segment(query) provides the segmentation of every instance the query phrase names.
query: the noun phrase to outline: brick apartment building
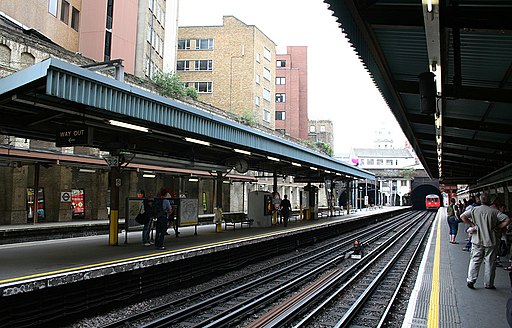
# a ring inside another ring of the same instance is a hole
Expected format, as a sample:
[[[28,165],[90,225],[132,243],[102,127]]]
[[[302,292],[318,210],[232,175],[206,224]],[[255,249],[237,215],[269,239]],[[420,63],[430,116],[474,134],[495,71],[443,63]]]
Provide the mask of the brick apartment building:
[[[246,24],[232,16],[223,16],[223,26],[202,26],[178,27],[178,40],[177,63],[176,71],[181,80],[198,91],[198,99],[226,111],[240,115],[255,115],[257,123],[274,130],[275,95],[275,72],[276,44],[255,26]]]
[[[307,47],[303,46],[287,46],[287,54],[278,54],[276,62],[276,93],[275,97],[276,105],[276,130],[295,138],[304,140],[308,140],[308,122],[307,61]]]

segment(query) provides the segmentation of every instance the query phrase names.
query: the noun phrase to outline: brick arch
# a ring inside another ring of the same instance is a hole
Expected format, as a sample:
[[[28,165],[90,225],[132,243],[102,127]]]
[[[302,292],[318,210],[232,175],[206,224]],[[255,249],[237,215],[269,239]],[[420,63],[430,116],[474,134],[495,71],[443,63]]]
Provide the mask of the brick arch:
[[[6,66],[10,66],[11,60],[11,50],[7,45],[1,44],[0,45],[0,63]]]
[[[35,61],[35,57],[30,53],[26,52],[22,52],[24,53],[21,53],[21,68],[25,68],[34,65]]]

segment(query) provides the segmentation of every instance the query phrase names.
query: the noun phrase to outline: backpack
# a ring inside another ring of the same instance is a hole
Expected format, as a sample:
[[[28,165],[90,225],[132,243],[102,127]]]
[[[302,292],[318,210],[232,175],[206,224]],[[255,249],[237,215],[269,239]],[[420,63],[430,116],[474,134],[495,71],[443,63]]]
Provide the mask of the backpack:
[[[163,207],[163,200],[162,198],[158,198],[154,200],[153,205],[153,210],[154,216],[155,218],[166,217],[166,212],[164,208]]]

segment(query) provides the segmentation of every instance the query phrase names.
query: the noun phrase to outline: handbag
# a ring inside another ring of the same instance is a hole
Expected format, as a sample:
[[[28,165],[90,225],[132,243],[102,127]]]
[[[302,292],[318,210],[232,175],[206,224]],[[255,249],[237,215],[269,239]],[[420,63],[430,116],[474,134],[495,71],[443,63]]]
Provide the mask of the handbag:
[[[143,211],[143,206],[141,206],[139,210],[139,212],[135,218],[135,220],[138,224],[143,225],[145,224],[145,218],[146,220],[145,213],[141,212]]]

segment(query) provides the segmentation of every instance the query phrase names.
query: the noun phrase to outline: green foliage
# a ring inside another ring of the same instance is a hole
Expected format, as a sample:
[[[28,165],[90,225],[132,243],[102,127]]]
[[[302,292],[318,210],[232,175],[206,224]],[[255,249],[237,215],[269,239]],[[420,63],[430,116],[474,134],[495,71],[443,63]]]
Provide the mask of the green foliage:
[[[246,109],[242,111],[243,112],[239,115],[236,115],[238,120],[242,123],[249,126],[254,127],[256,127],[258,125],[258,121],[254,111]]]
[[[186,87],[185,89],[186,93],[186,97],[187,96],[195,100],[197,100],[197,90],[195,88],[191,87]]]
[[[326,154],[331,157],[333,156],[333,151],[332,147],[328,144],[322,141],[320,141],[316,143],[316,146],[318,150]]]
[[[193,99],[197,99],[197,91],[193,88],[189,87],[185,87],[183,82],[180,79],[175,73],[169,73],[159,72],[153,75],[152,81],[158,86],[158,91],[162,96],[174,98],[178,98],[189,97]]]
[[[328,144],[322,141],[314,142],[310,140],[304,140],[303,143],[304,141],[305,146],[309,148],[323,153],[331,157],[333,156],[333,152],[332,147]]]
[[[413,168],[408,168],[403,170],[402,171],[402,176],[408,180],[411,180],[413,178],[415,171],[415,169]]]

